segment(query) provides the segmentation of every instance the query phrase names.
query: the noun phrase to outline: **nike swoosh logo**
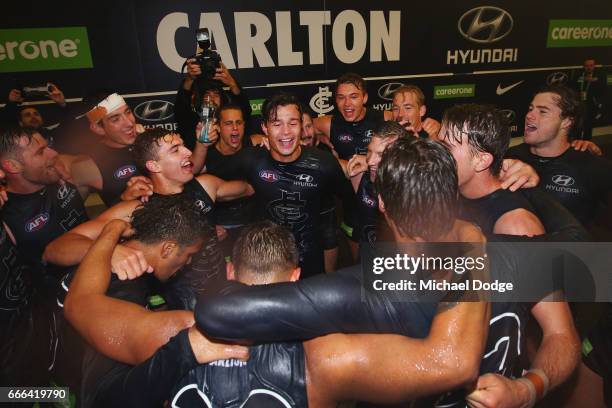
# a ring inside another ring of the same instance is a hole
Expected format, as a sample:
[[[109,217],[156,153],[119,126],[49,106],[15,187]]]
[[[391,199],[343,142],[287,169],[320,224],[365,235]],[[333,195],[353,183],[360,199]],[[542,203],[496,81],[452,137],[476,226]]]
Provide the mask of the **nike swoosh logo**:
[[[496,92],[497,95],[502,95],[520,84],[525,81],[523,80],[520,81],[514,84],[510,85],[506,87],[501,87],[501,84],[498,84]]]

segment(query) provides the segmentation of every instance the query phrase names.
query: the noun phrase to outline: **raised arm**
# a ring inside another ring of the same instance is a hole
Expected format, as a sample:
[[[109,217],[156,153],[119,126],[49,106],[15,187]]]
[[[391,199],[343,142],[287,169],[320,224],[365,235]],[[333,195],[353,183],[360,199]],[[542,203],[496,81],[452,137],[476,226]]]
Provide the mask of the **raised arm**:
[[[63,234],[47,245],[43,254],[43,261],[62,266],[71,266],[79,264],[107,223],[116,219],[129,222],[135,208],[142,204],[138,201],[124,201],[107,210],[95,219],[86,222]],[[112,270],[121,279],[133,279],[145,272],[149,267],[142,252],[119,244],[115,248],[111,260]]]
[[[120,362],[131,364],[138,364],[150,357],[158,348],[183,329],[193,325],[193,314],[185,311],[173,311],[153,313],[138,305],[112,298],[106,295],[111,276],[111,257],[119,239],[130,226],[125,221],[113,220],[104,229],[81,263],[77,270],[64,304],[64,312],[67,319],[88,343],[101,353]]]
[[[254,194],[254,191],[251,185],[245,181],[240,180],[232,181],[226,181],[209,174],[204,174],[197,177],[197,179],[208,194],[214,201],[230,201],[236,199],[250,196]]]

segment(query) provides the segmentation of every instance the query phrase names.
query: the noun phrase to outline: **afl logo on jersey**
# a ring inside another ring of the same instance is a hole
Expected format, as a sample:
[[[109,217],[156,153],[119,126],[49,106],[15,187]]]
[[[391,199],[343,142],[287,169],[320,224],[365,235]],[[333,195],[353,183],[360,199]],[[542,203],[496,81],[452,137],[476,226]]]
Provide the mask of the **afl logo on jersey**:
[[[343,134],[338,137],[338,140],[343,143],[351,143],[353,140],[352,136],[349,134]]]
[[[367,206],[371,208],[377,207],[376,206],[376,202],[371,197],[364,193],[362,196],[362,202]]]
[[[49,219],[49,214],[45,212],[37,215],[26,223],[25,228],[26,232],[33,232],[39,230],[45,226]]]
[[[127,179],[135,175],[136,171],[136,167],[133,165],[125,165],[116,170],[114,174],[114,179],[119,180]]]
[[[259,177],[268,182],[275,182],[279,180],[279,176],[278,173],[272,170],[261,170],[259,173]]]

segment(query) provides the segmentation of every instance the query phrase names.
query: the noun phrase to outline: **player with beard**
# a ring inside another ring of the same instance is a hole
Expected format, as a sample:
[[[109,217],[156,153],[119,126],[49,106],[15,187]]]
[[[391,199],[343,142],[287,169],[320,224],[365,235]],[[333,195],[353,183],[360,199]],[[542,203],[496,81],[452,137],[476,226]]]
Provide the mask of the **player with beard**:
[[[337,194],[342,186],[347,185],[342,168],[333,156],[318,149],[300,145],[300,138],[302,131],[302,114],[299,100],[293,95],[280,93],[271,97],[264,103],[262,129],[267,137],[270,150],[258,148],[243,149],[239,154],[239,161],[242,165],[242,177],[250,182],[255,190],[260,209],[263,213],[263,217],[289,228],[295,237],[299,250],[302,276],[310,276],[324,271],[323,249],[320,237],[320,224],[321,200],[325,197]]]
[[[581,113],[581,104],[576,92],[562,85],[552,85],[543,88],[534,96],[525,119],[525,128],[524,143],[508,149],[508,156],[528,163],[537,171],[541,179],[540,187],[556,198],[585,225],[589,225],[597,211],[598,206],[608,204],[608,195],[612,189],[612,181],[607,176],[612,170],[612,163],[605,159],[571,148],[569,136],[572,129],[580,123]]]
[[[192,171],[193,165],[191,161],[192,153],[184,146],[180,136],[160,128],[146,130],[138,138],[134,147],[135,162],[151,179],[154,193],[149,199],[155,200],[158,196],[180,194],[189,197],[202,216],[207,219],[216,201],[230,200],[254,194],[252,188],[244,181],[224,181],[214,176],[205,174],[194,177]],[[45,259],[56,264],[68,266],[78,264],[106,224],[112,219],[129,220],[133,212],[142,203],[136,200],[122,202],[112,207],[96,218],[65,234],[47,246],[45,253]],[[175,308],[193,308],[196,294],[207,281],[216,277],[223,269],[223,258],[217,244],[216,236],[213,231],[209,236],[202,250],[184,274],[179,274],[177,283],[178,295],[169,301]],[[113,256],[113,271],[123,278],[139,275],[149,267],[145,261],[142,252],[118,245]]]
[[[48,141],[36,131],[26,128],[8,128],[2,130],[0,137],[0,164],[6,176],[7,201],[3,208],[3,222],[26,260],[37,269],[42,269],[41,259],[45,247],[50,241],[87,220],[83,201],[75,185],[61,181],[58,166],[58,154],[48,146]]]

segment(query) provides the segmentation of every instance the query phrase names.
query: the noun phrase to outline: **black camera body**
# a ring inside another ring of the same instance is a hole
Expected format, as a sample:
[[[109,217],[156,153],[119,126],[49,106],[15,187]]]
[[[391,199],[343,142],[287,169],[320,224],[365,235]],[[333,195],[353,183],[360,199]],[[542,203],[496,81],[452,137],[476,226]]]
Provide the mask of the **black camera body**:
[[[44,84],[40,84],[29,86],[25,86],[21,87],[21,94],[23,98],[31,98],[44,97],[48,96],[52,89],[51,84],[48,83]]]
[[[211,43],[209,32],[207,28],[203,28],[196,30],[196,39],[199,47],[202,51],[195,55],[196,62],[200,65],[203,77],[210,80],[215,76],[217,68],[220,68],[221,58],[219,54],[215,51],[210,49]]]

